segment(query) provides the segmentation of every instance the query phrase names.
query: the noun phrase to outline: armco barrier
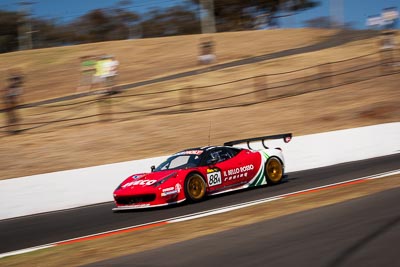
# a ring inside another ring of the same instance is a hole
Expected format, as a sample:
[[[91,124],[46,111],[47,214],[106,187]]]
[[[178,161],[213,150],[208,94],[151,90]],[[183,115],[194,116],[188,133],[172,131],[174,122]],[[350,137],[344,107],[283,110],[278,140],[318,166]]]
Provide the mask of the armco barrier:
[[[0,181],[0,219],[12,218],[20,216],[65,209],[104,202],[111,201],[113,191],[123,179],[131,174],[149,171],[151,165],[160,163],[167,157],[157,157],[148,159],[111,164],[87,168],[36,175]],[[287,166],[286,171],[290,172],[332,165],[340,163],[359,160],[393,154],[400,153],[400,122],[372,126],[301,136],[294,136],[291,142],[286,144],[278,140],[267,142],[270,147],[275,145],[283,148]],[[255,143],[252,147],[257,148]]]

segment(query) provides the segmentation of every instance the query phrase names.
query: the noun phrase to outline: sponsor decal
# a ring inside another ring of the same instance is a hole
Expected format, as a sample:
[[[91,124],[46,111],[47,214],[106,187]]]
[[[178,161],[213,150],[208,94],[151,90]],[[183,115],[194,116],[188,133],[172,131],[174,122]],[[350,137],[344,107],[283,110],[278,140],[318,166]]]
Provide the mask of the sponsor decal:
[[[182,188],[181,184],[177,183],[175,186],[175,190],[179,193],[181,192]]]
[[[143,174],[139,175],[135,175],[131,176],[134,180],[136,180],[141,178],[145,175]]]
[[[175,154],[173,155],[201,155],[203,152],[203,150],[189,150],[185,151],[179,152]]]
[[[161,196],[164,197],[172,195],[176,195],[178,192],[176,190],[172,190],[174,191],[163,192],[162,191]]]
[[[179,194],[181,192],[182,186],[178,183],[173,187],[169,187],[162,190],[161,196],[164,197],[168,196],[173,195]]]
[[[286,143],[290,142],[292,137],[290,136],[288,136],[284,138],[284,142]]]
[[[212,168],[210,169],[211,168],[207,169],[207,173],[217,172],[219,169],[217,168]]]
[[[227,170],[228,171],[224,171],[224,181],[230,180],[234,180],[240,178],[247,177],[248,175],[248,171],[254,170],[254,166],[253,164],[249,164],[249,165],[244,166]]]
[[[173,187],[169,187],[164,189],[163,188],[162,192],[166,192],[171,191],[176,189]]]
[[[207,175],[208,184],[210,187],[213,186],[218,185],[222,183],[221,173],[220,171],[216,171],[210,172],[206,171],[208,172]]]
[[[130,182],[123,185],[122,188],[130,187],[132,186],[139,185],[146,186],[144,185],[148,186],[153,184],[157,182],[157,180],[135,180],[137,181]]]
[[[150,204],[135,204],[137,205],[132,205],[132,207],[141,208],[150,206]]]

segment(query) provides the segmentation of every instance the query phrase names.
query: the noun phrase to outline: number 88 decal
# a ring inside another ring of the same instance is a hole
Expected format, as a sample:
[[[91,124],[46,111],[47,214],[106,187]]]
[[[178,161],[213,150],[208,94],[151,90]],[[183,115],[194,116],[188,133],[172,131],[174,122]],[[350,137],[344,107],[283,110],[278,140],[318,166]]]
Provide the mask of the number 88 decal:
[[[210,173],[207,174],[208,182],[208,183],[210,187],[213,186],[218,185],[222,183],[221,174],[221,173],[219,170],[218,172],[214,172]]]

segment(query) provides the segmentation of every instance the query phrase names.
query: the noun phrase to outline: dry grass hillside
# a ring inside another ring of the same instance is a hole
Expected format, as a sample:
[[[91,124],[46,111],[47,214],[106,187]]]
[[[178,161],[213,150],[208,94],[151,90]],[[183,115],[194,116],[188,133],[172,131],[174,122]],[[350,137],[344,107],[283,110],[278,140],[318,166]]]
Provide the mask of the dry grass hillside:
[[[173,104],[180,100],[180,93],[158,94],[137,98],[127,97],[131,93],[150,92],[192,86],[207,85],[265,74],[278,73],[377,52],[377,37],[349,42],[340,46],[322,50],[287,56],[257,63],[224,69],[166,82],[140,87],[124,92],[121,97],[113,100],[113,110],[121,113],[107,121],[99,121],[97,117],[89,117],[97,112],[99,106],[83,104],[72,109],[62,108],[55,109],[42,107],[21,110],[23,122],[42,121],[88,115],[87,119],[75,122],[65,121],[13,135],[1,134],[0,157],[0,179],[15,177],[169,154],[184,148],[208,144],[209,129],[211,123],[211,144],[219,144],[234,139],[287,132],[299,135],[382,123],[400,121],[399,83],[400,73],[378,77],[321,91],[245,106],[196,112],[175,113],[171,112],[136,112],[122,113],[127,110],[140,110],[160,103]],[[23,68],[28,76],[24,98],[27,102],[75,93],[78,77],[78,58],[83,55],[98,53],[115,54],[121,64],[119,83],[124,84],[199,68],[196,64],[197,46],[200,36],[193,36],[122,41],[20,52],[0,55],[1,69],[7,68],[6,63]],[[215,34],[213,37],[217,44],[217,56],[220,63],[307,46],[321,42],[333,36],[338,32],[302,29],[298,30],[278,30]],[[218,91],[198,92],[207,97],[227,94],[234,90],[243,90],[253,85],[249,84],[223,85],[218,87]],[[313,74],[311,70],[300,73],[287,74],[281,79],[285,80]],[[356,62],[344,62],[341,68],[352,68],[356,65],[368,64],[367,58]],[[267,82],[281,82],[277,77]],[[234,100],[227,100],[219,105],[229,104]],[[206,102],[194,108],[207,107]],[[90,101],[94,96],[83,98]],[[375,60],[378,54],[368,59]],[[341,80],[346,81],[346,77],[341,75]],[[65,102],[71,104],[79,100]]]
[[[75,93],[79,80],[79,57],[86,55],[114,54],[120,62],[120,75],[119,80],[121,84],[135,82],[198,68],[197,64],[198,46],[201,36],[197,35],[183,36],[107,42],[82,45],[42,49],[4,54],[0,54],[0,69],[2,73],[0,81],[4,81],[5,70],[11,67],[19,67],[27,74],[27,81],[24,98],[25,102],[29,102],[46,98],[51,98],[62,95]],[[216,44],[216,52],[218,59],[218,64],[234,60],[266,54],[288,49],[305,46],[320,42],[336,33],[336,31],[310,30],[273,30],[269,31],[259,31],[224,33],[212,35],[213,39]]]

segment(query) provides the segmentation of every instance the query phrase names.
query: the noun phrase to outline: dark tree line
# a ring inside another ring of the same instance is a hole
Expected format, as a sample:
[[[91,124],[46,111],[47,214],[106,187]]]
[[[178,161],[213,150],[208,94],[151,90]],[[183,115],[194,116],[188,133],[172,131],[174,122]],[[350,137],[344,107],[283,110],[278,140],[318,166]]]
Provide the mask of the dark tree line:
[[[136,38],[143,38],[200,33],[201,31],[199,11],[202,7],[199,0],[187,0],[185,4],[168,8],[155,9],[145,14],[138,14],[128,9],[130,1],[121,1],[114,7],[93,10],[69,22],[61,23],[55,20],[31,17],[24,13],[0,10],[0,53],[15,51],[22,45],[26,46],[29,40],[32,48],[40,48],[56,46]],[[253,29],[257,14],[264,13],[274,17],[280,11],[298,12],[316,6],[318,2],[311,0],[214,0],[214,11],[217,31],[233,31]]]
[[[214,0],[214,11],[217,31],[221,32],[224,31],[233,31],[253,29],[256,18],[255,14],[264,14],[268,17],[270,21],[277,17],[295,13],[315,7],[320,3],[318,1],[310,0]],[[197,5],[200,5],[201,0],[190,0]]]
[[[18,14],[14,12],[0,11],[0,52],[2,53],[10,51],[17,50],[16,49],[18,45],[18,28],[19,18],[20,18]]]

